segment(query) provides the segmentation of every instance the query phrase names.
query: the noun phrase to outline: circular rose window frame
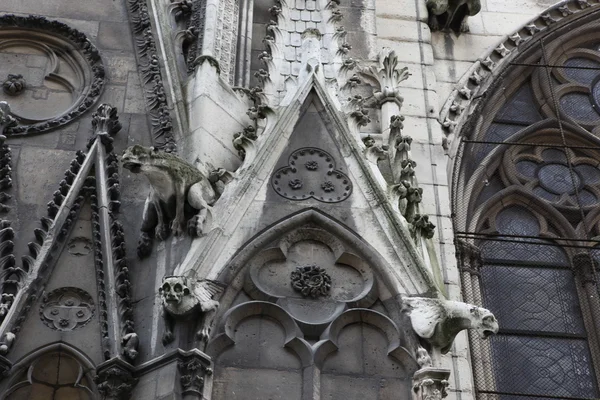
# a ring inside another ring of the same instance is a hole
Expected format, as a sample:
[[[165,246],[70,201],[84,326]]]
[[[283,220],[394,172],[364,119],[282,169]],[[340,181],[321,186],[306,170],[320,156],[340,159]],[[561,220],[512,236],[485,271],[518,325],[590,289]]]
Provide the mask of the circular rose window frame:
[[[103,62],[98,51],[85,34],[61,22],[34,15],[26,16],[19,16],[10,14],[0,16],[0,37],[6,34],[18,33],[18,35],[29,36],[36,40],[46,40],[53,43],[60,42],[77,53],[82,62],[81,68],[84,72],[82,89],[78,96],[69,108],[59,115],[42,121],[27,121],[13,113],[18,123],[16,126],[9,127],[5,131],[6,136],[22,136],[40,134],[65,126],[83,114],[97,102],[104,89],[105,81],[105,70]]]

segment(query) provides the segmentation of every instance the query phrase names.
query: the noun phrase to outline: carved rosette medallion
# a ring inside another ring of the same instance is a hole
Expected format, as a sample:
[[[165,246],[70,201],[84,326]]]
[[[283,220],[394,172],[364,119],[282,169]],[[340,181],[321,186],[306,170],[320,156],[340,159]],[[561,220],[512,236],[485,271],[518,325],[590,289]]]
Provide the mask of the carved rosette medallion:
[[[296,150],[289,156],[288,165],[277,170],[272,177],[272,186],[278,194],[288,199],[298,201],[313,198],[321,202],[332,203],[340,202],[348,198],[352,191],[352,183],[346,174],[336,169],[335,161],[330,154],[320,149],[307,147]]]
[[[85,325],[90,321],[94,314],[95,309],[92,297],[85,291],[81,289],[73,287],[64,287],[54,290],[44,296],[40,309],[40,316],[45,325],[54,330],[63,331],[72,331]]]
[[[324,269],[315,265],[310,265],[308,266],[297,267],[296,270],[291,272],[291,283],[294,290],[301,293],[305,297],[309,296],[315,298],[328,295],[331,288],[331,278]]]

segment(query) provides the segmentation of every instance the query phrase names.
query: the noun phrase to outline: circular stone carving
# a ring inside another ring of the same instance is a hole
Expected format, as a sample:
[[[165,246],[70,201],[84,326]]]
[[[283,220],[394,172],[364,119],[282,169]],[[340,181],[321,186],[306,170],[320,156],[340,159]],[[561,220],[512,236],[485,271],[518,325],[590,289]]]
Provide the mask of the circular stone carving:
[[[84,113],[95,104],[102,92],[105,82],[105,70],[99,52],[85,35],[63,23],[38,16],[20,16],[8,14],[0,16],[0,64],[9,77],[19,77],[3,82],[4,91],[0,91],[0,101],[7,101],[11,107],[11,114],[17,119],[18,125],[6,129],[6,134],[16,136],[42,133],[65,125]]]
[[[331,286],[331,277],[326,273],[325,269],[314,265],[298,267],[291,274],[291,283],[293,288],[305,297],[311,296],[311,297],[316,298],[320,296],[325,296],[329,293]]]
[[[271,180],[274,190],[280,195],[290,200],[306,200],[312,198],[325,203],[335,203],[340,202],[348,198],[352,191],[352,184],[346,174],[336,169],[335,161],[330,154],[320,149],[307,147],[298,149],[291,154],[288,161],[288,165],[275,171]]]
[[[92,297],[85,291],[81,289],[73,287],[63,287],[54,290],[44,296],[40,309],[40,316],[44,324],[53,330],[64,331],[71,331],[79,328],[85,325],[90,321],[94,314],[95,308]]]

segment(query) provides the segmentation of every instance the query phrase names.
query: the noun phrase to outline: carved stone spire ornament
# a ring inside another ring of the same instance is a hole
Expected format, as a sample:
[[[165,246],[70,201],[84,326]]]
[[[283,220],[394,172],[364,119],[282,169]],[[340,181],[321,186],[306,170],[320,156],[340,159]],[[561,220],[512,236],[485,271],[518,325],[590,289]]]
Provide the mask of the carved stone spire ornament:
[[[408,78],[410,74],[407,67],[401,68],[398,67],[398,58],[394,50],[387,48],[383,48],[378,55],[376,64],[362,69],[360,73],[365,82],[374,87],[374,96],[378,101],[381,106],[388,102],[393,102],[397,104],[399,108],[402,106],[403,98],[400,94],[399,89],[399,84]]]

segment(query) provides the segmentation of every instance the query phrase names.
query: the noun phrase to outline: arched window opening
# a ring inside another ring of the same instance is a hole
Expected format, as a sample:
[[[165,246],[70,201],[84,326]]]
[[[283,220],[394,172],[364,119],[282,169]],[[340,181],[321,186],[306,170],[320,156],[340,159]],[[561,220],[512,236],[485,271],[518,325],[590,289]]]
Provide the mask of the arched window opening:
[[[600,259],[600,232],[598,228],[600,197],[600,40],[597,27],[598,18],[590,15],[587,24],[579,20],[575,28],[566,26],[526,45],[490,87],[486,102],[466,125],[470,133],[461,135],[453,181],[453,203],[455,230],[465,299],[493,310],[501,325],[500,333],[485,343],[470,342],[477,397],[484,400],[543,399],[600,399],[600,309],[597,271]]]
[[[8,400],[45,400],[49,399],[58,400],[91,400],[97,398],[94,394],[94,388],[90,368],[86,366],[75,357],[62,349],[46,352],[35,358],[28,364],[17,370],[12,379],[10,387],[2,398]]]

